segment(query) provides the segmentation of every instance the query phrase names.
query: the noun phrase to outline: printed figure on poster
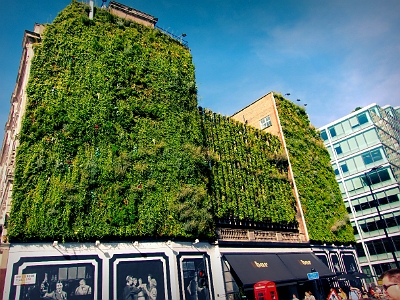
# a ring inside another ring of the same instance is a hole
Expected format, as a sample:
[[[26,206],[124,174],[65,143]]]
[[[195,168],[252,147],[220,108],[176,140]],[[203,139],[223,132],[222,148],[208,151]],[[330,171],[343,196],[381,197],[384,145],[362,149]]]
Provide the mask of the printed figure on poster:
[[[18,287],[20,290],[18,299],[23,300],[41,300],[45,299],[66,300],[93,300],[93,290],[94,266],[90,263],[80,263],[52,264],[50,261],[48,265],[31,265],[26,267],[23,271],[24,274],[35,274],[37,278],[35,282],[27,282],[30,284],[22,284]]]
[[[208,284],[208,276],[207,267],[203,258],[184,258],[182,261],[182,268],[183,274],[185,299],[190,300],[210,300],[210,292]]]
[[[163,265],[162,261],[156,259],[154,260],[136,260],[119,262],[117,266],[117,293],[118,299],[125,300],[158,300],[165,299],[164,286],[165,288]],[[145,273],[151,270],[152,274]],[[121,281],[125,284],[122,286]]]

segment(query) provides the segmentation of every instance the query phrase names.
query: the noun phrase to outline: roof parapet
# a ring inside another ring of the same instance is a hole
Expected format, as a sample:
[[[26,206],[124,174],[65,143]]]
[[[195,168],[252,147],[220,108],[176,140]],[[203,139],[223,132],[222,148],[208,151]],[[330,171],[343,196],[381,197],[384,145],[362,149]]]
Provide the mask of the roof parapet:
[[[157,23],[158,19],[150,15],[135,9],[114,1],[111,1],[108,7],[111,13],[119,17],[133,21],[149,27],[154,28],[155,24]]]

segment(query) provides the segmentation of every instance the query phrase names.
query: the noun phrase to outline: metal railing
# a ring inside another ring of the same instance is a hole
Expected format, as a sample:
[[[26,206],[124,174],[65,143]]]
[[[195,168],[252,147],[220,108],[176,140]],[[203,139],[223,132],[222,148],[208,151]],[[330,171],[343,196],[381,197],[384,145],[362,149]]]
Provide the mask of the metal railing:
[[[182,38],[185,36],[187,36],[183,34],[179,36],[177,36],[160,27],[156,25],[155,24],[155,28],[159,30],[165,34],[169,36],[182,44],[184,47],[189,48],[188,44],[189,43]]]

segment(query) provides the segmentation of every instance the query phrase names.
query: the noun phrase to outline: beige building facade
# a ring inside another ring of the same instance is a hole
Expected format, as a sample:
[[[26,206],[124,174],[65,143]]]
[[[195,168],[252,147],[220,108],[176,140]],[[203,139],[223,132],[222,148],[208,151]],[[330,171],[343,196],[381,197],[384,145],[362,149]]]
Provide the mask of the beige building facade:
[[[23,48],[17,79],[17,83],[10,100],[11,104],[9,115],[5,128],[3,143],[1,151],[0,176],[0,237],[0,299],[3,286],[6,272],[9,249],[9,245],[7,235],[7,222],[11,208],[11,198],[13,185],[15,165],[15,160],[16,150],[18,146],[18,134],[21,129],[22,118],[24,114],[27,98],[26,93],[26,89],[30,71],[31,63],[33,56],[33,45],[40,41],[40,35],[43,31],[44,25],[35,24],[34,31],[25,31],[22,44]]]
[[[279,118],[279,116],[274,97],[273,92],[270,92],[242,109],[231,116],[231,118],[269,133],[278,136],[281,142],[288,160],[289,166],[289,178],[293,183],[293,192],[296,199],[297,207],[297,213],[296,218],[299,224],[299,232],[301,236],[303,236],[305,241],[308,242],[309,238],[304,216],[292,169],[290,162],[290,157],[286,145],[285,140]]]
[[[155,24],[157,23],[158,19],[150,15],[130,7],[129,7],[117,2],[111,1],[108,8],[110,12],[114,15],[118,17],[138,23],[144,25],[148,27],[154,28]]]

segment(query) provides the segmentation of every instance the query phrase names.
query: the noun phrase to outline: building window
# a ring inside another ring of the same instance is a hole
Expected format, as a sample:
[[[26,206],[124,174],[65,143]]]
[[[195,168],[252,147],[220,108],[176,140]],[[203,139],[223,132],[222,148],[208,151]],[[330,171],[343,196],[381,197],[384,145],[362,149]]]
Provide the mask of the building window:
[[[368,123],[368,119],[366,113],[365,113],[358,115],[357,118],[360,125],[367,123]]]
[[[389,213],[384,215],[383,216],[383,220],[381,220],[377,218],[370,218],[360,221],[359,222],[362,231],[366,233],[384,229],[385,228],[395,227],[399,226],[400,216],[394,215],[394,213]]]
[[[380,179],[381,182],[386,181],[391,179],[390,175],[387,169],[386,170],[382,170],[378,172],[378,177],[379,175]]]
[[[371,164],[373,161],[370,153],[368,152],[363,154],[362,153],[362,158],[364,162],[365,165]]]
[[[344,165],[341,165],[342,172],[345,173],[349,171],[349,170],[346,164],[342,164]]]
[[[359,126],[360,125],[358,119],[355,117],[351,118],[349,121],[352,129],[353,129]]]
[[[358,115],[357,116],[350,119],[349,121],[352,129],[354,129],[363,124],[368,123],[368,118],[366,114],[367,113],[363,113]]]
[[[326,130],[322,130],[320,134],[321,138],[325,141],[328,140],[328,136],[327,135]]]
[[[400,250],[400,236],[396,236],[392,237],[392,238],[394,245],[395,249],[393,250],[398,251]]]
[[[375,149],[375,150],[370,151],[366,153],[362,154],[362,158],[364,162],[365,165],[372,164],[370,163],[376,162],[380,160],[382,160],[382,155],[379,149]]]
[[[356,226],[353,226],[353,234],[355,235],[359,234],[358,230]]]
[[[362,211],[365,210],[376,207],[378,205],[385,205],[389,203],[394,203],[398,201],[399,201],[398,195],[383,195],[383,198],[382,196],[378,197],[378,201],[374,200],[371,196],[367,197],[368,201],[360,203],[360,199],[363,199],[364,197],[351,201],[353,202],[353,206],[356,212]],[[398,223],[400,226],[400,219],[399,217]],[[348,212],[351,213],[351,211]],[[371,200],[368,199],[373,199]]]
[[[335,137],[337,135],[336,132],[335,128],[334,127],[330,127],[329,129],[331,137]]]
[[[361,243],[357,243],[356,246],[357,255],[360,257],[365,257],[366,255],[363,247]]]
[[[372,265],[377,275],[378,276],[385,272],[386,271],[393,268],[397,268],[396,267],[394,263],[382,263],[378,264]]]
[[[395,247],[394,251],[396,251],[397,250],[396,239],[399,240],[400,236],[395,236],[395,237],[387,239],[388,238],[374,240],[372,241],[366,242],[365,244],[368,248],[370,255],[377,255],[390,252],[393,247]]]
[[[380,160],[382,160],[382,158],[381,151],[378,149],[374,150],[373,150],[369,153],[371,153],[371,156],[374,162],[376,162]]]
[[[335,147],[336,154],[339,155],[343,153],[341,146],[337,146],[339,147]]]
[[[265,117],[260,120],[260,123],[261,129],[264,129],[268,127],[272,126],[272,123],[269,115]]]
[[[391,179],[391,177],[387,169],[383,169],[385,170],[380,170],[377,172],[372,173],[368,175],[364,175],[361,177],[365,185],[367,186],[375,184],[386,181]]]

